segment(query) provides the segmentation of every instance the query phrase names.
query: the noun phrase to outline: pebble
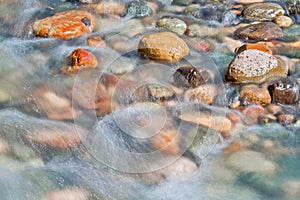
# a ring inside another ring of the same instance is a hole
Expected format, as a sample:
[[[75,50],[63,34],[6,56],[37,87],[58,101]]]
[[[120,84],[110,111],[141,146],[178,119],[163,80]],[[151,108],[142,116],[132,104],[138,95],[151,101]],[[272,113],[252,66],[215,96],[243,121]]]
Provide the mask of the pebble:
[[[243,18],[251,22],[260,21],[272,21],[275,17],[284,15],[285,11],[284,10],[279,4],[273,3],[255,3],[257,4],[252,4],[248,6],[243,10],[242,14]]]
[[[270,104],[266,107],[268,112],[273,115],[276,115],[282,112],[282,107],[275,104]]]
[[[148,34],[141,39],[138,46],[138,52],[149,57],[150,58],[156,60],[174,62],[180,61],[184,56],[188,55],[189,51],[189,48],[185,42],[180,38],[173,33],[169,32],[162,32],[160,33]]]
[[[274,103],[285,104],[290,105],[294,104],[298,101],[299,97],[299,86],[296,81],[292,78],[288,77],[284,78],[281,78],[271,83],[271,85],[269,87],[270,93],[272,94],[272,98]]]
[[[40,87],[33,91],[29,98],[30,103],[35,105],[40,113],[47,116],[49,119],[62,120],[72,120],[72,119],[80,114],[80,112],[73,108],[70,100],[65,97],[58,94],[56,92],[49,88],[45,87]]]
[[[150,6],[149,6],[143,1],[132,1],[127,4],[127,12],[125,18],[142,18],[150,16],[153,14],[153,11]]]
[[[281,15],[283,16],[279,16],[274,19],[273,22],[277,24],[278,26],[283,27],[290,27],[293,23],[293,21],[290,17],[286,16]]]
[[[73,187],[69,188],[66,188],[58,190],[55,190],[50,192],[43,197],[42,200],[88,200],[89,198],[89,194],[85,191],[81,189]]]
[[[262,153],[250,150],[243,150],[245,151],[240,151],[232,154],[227,157],[225,161],[226,165],[231,168],[244,172],[253,172],[270,175],[275,173],[277,168],[276,164],[266,158]]]
[[[187,26],[185,22],[179,19],[175,18],[160,18],[156,23],[157,27],[159,27],[167,29],[169,31],[171,31],[178,34],[179,35],[183,35],[185,32],[187,28]]]
[[[236,54],[240,54],[241,52],[245,50],[254,49],[262,51],[266,53],[268,53],[272,55],[273,54],[271,49],[264,43],[257,43],[255,44],[245,44],[242,46],[236,48],[235,51]]]
[[[245,50],[236,56],[236,57],[231,63],[227,69],[226,76],[225,74],[225,79],[230,82],[239,83],[250,83],[248,82],[257,83],[261,83],[267,80],[274,78],[274,77],[287,76],[288,70],[286,66],[278,66],[278,62],[277,58],[267,53],[257,50]]]
[[[95,21],[94,17],[87,11],[75,10],[65,11],[60,13],[56,13],[54,16],[45,18],[35,22],[32,26],[33,31],[35,35],[42,37],[51,37],[63,39],[68,39],[72,38],[91,33],[94,29]]]
[[[99,36],[93,36],[89,38],[88,37],[87,42],[88,46],[95,47],[105,47],[107,46],[105,41]]]
[[[42,128],[38,127],[33,127],[33,131],[32,129],[25,137],[25,141],[26,139],[33,147],[37,145],[37,144],[43,146],[41,147],[43,150],[43,147],[48,147],[63,150],[71,148],[79,145],[84,138],[86,137],[87,133],[85,130],[73,124],[69,123],[58,123],[54,121],[50,121],[46,123],[44,123]]]
[[[223,116],[215,115],[207,113],[201,112],[184,112],[179,115],[179,117],[181,120],[196,124],[210,128],[222,133],[222,134],[226,134],[229,133],[232,127],[232,123],[231,122],[227,117]]]
[[[162,150],[172,155],[178,155],[180,152],[180,136],[178,131],[177,129],[168,127],[169,128],[165,128],[158,133],[152,138],[151,142],[155,150]]]
[[[126,11],[126,9],[125,5],[118,1],[112,1],[104,0],[106,1],[102,1],[96,4],[92,5],[96,11],[97,12],[102,15],[108,15],[106,14],[117,15],[121,16],[125,15]]]
[[[165,179],[169,177],[176,176],[183,176],[185,177],[192,174],[192,173],[197,171],[198,169],[197,165],[192,161],[190,159],[183,157],[178,158],[176,161],[162,169],[149,173],[138,174],[138,175],[142,180],[144,183],[149,184],[158,184],[162,182]]]
[[[81,48],[74,50],[72,53],[72,66],[64,66],[61,68],[62,72],[68,75],[76,74],[77,73],[82,69],[95,68],[98,66],[98,62],[96,56],[89,51],[85,49],[79,49]]]
[[[210,74],[209,73],[206,69],[202,68],[198,68],[191,66],[181,66],[183,67],[179,67],[173,75],[173,81],[177,87],[186,88],[192,87],[193,88],[197,87],[202,84],[205,84],[208,80],[210,78]]]
[[[193,24],[189,26],[188,27],[186,33],[188,36],[193,37],[197,37],[201,38],[208,37],[213,37],[218,35],[219,33],[220,35],[220,30],[217,28],[207,26],[205,25]]]
[[[243,105],[247,105],[251,103],[257,104],[263,106],[264,106],[271,103],[271,98],[270,94],[268,90],[264,88],[258,88],[256,89],[250,89],[246,91],[241,91],[240,99],[241,99]]]
[[[264,116],[265,109],[262,106],[253,104],[248,106],[242,107],[239,108],[240,112],[246,117],[246,124],[250,124],[249,125],[253,124],[257,124],[259,118]]]
[[[277,119],[280,124],[285,125],[290,125],[292,124],[294,120],[294,116],[289,114],[281,114],[283,115],[279,115]]]
[[[214,100],[218,93],[218,91],[215,85],[209,84],[203,84],[205,85],[200,85],[199,87],[191,89],[188,89],[184,94],[184,101],[187,102],[195,101],[204,103],[210,105],[212,104]]]
[[[264,0],[234,0],[234,2],[242,4],[249,4],[260,3],[264,2]]]
[[[238,28],[234,33],[234,34],[237,39],[252,40],[268,40],[281,38],[285,35],[284,34],[281,28],[276,24],[272,22],[261,22],[256,24],[252,24],[242,27]]]
[[[184,6],[186,6],[194,2],[194,0],[173,0],[172,4]]]

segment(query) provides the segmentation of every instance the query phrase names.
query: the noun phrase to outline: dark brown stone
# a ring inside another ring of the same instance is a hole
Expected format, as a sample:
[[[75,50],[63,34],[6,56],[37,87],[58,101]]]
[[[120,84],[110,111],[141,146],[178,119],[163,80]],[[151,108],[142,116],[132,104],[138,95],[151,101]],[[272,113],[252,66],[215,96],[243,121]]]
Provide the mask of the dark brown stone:
[[[200,85],[205,83],[209,78],[210,77],[209,73],[206,69],[200,68],[199,69],[195,67],[191,66],[184,66],[177,69],[173,76],[173,80],[175,84],[179,87],[187,88],[191,87],[194,88]]]

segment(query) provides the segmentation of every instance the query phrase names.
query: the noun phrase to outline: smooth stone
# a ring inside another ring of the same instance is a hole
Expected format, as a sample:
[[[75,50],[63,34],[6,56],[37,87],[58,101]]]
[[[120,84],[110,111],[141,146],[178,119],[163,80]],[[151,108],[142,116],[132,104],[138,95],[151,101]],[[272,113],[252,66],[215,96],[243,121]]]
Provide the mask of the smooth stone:
[[[245,50],[254,49],[262,51],[266,53],[268,53],[272,55],[273,54],[272,51],[266,44],[262,43],[258,43],[254,44],[245,44],[242,46],[236,48],[235,51],[236,54],[240,54],[241,52]]]
[[[179,61],[185,56],[189,53],[189,48],[185,42],[180,38],[173,33],[169,32],[162,32],[160,33],[156,33],[147,35],[142,38],[139,43],[138,48],[138,52],[149,57],[151,59],[164,61],[175,62]]]
[[[290,17],[286,16],[280,16],[276,17],[273,21],[275,23],[279,26],[282,27],[290,27],[293,23],[293,21]]]
[[[163,101],[168,100],[174,97],[175,94],[173,90],[170,90],[172,89],[168,87],[160,84],[156,84],[152,83],[154,84],[143,85],[143,86],[136,89],[134,95],[134,100],[137,101],[152,101],[156,102],[159,101]]]
[[[228,167],[244,172],[254,172],[264,174],[271,174],[269,175],[276,173],[276,171],[277,167],[275,163],[267,159],[262,153],[250,150],[243,150],[245,151],[240,151],[232,154],[225,158],[225,162]]]
[[[40,87],[33,91],[31,95],[28,97],[30,105],[31,104],[32,104],[36,107],[36,111],[37,111],[43,115],[46,115],[49,119],[62,120],[72,120],[72,119],[80,114],[81,113],[72,107],[72,102],[67,98],[63,96],[58,94],[52,89],[45,87]]]
[[[186,112],[178,116],[181,120],[192,123],[211,128],[217,131],[225,134],[231,131],[232,125],[231,121],[226,117],[224,116],[216,115],[208,113],[201,112],[197,112],[193,111],[195,112]]]
[[[212,37],[216,36],[220,34],[220,30],[217,28],[207,26],[205,25],[193,24],[189,26],[187,31],[187,35],[191,37],[201,37],[199,38],[206,37]]]
[[[139,176],[143,182],[147,184],[157,184],[161,183],[164,179],[176,176],[181,176],[185,177],[192,174],[194,172],[198,170],[198,168],[196,164],[189,159],[184,157],[181,157],[178,159],[170,165],[164,168],[154,172],[148,173],[138,174],[138,178]]]
[[[105,15],[109,14],[114,15],[118,15],[122,16],[125,15],[126,11],[126,9],[125,5],[118,1],[114,1],[104,0],[106,1],[102,1],[96,4],[92,5],[96,11],[97,12],[102,15]]]
[[[237,55],[235,59],[231,63],[227,69],[226,76],[225,74],[225,79],[230,82],[239,83],[250,83],[248,82],[257,83],[261,83],[270,79],[277,77],[287,76],[288,70],[287,66],[280,66],[277,58],[267,53],[258,50],[254,50],[246,50]]]
[[[181,66],[183,67],[179,67],[173,75],[173,82],[174,82],[176,86],[183,88],[191,88],[189,87],[195,88],[201,85],[202,84],[204,84],[209,80],[210,76],[209,72],[204,68],[198,68],[191,66]]]
[[[77,49],[73,51],[71,56],[72,58],[72,66],[68,67],[66,66],[62,67],[62,69],[63,73],[68,74],[76,74],[79,70],[91,68],[95,68],[98,66],[98,62],[96,56],[91,52],[85,49],[77,48],[79,49]]]
[[[264,2],[264,0],[234,0],[234,2],[242,4],[247,4],[260,3]]]
[[[241,107],[239,108],[240,112],[244,115],[246,119],[245,123],[249,125],[255,124],[257,123],[259,118],[263,117],[265,111],[264,107],[263,107],[259,105],[254,104],[252,105]]]
[[[87,39],[87,45],[91,47],[95,47],[97,48],[101,47],[105,47],[107,46],[105,40],[103,39],[99,36],[93,36]]]
[[[234,34],[237,39],[252,40],[268,40],[281,38],[285,35],[284,34],[281,28],[276,24],[272,22],[259,22],[261,23],[247,25],[247,26],[239,28],[234,32]]]
[[[187,28],[187,26],[185,22],[179,19],[175,18],[160,18],[156,23],[157,26],[163,28],[167,29],[168,30],[178,34],[179,35],[183,35],[185,32]]]
[[[173,0],[172,4],[184,6],[186,6],[194,2],[194,0]]]
[[[94,29],[95,23],[95,18],[90,13],[86,11],[74,10],[65,11],[60,13],[56,13],[54,16],[45,18],[35,22],[32,26],[34,34],[41,37],[52,37],[56,38],[65,39],[65,40],[83,35],[91,33]]]
[[[186,102],[195,101],[204,103],[210,105],[212,104],[214,100],[218,93],[218,91],[215,85],[209,84],[203,84],[205,85],[200,85],[199,87],[192,89],[188,89],[184,94],[184,101]]]
[[[276,17],[282,15],[284,15],[285,11],[284,10],[279,4],[273,3],[257,3],[248,6],[243,10],[242,14],[243,18],[247,20],[252,22],[257,21],[271,21]]]
[[[42,200],[88,200],[89,198],[89,193],[81,189],[73,187],[69,187],[71,188],[66,188],[58,190],[55,190],[50,192],[43,197]]]
[[[270,94],[268,90],[264,88],[258,88],[256,89],[250,89],[246,91],[241,91],[240,99],[241,99],[243,105],[246,105],[252,103],[257,104],[263,106],[264,106],[271,103],[271,98]]]
[[[271,83],[269,87],[270,93],[272,94],[272,98],[274,103],[285,104],[290,105],[294,104],[298,101],[299,97],[299,86],[296,81],[296,80],[290,77],[285,77],[287,78],[281,78]]]
[[[277,119],[280,124],[285,125],[291,125],[293,122],[295,118],[293,115],[287,114],[281,114],[283,115],[279,115]]]
[[[125,16],[125,18],[142,18],[150,16],[153,14],[153,11],[151,7],[147,5],[144,1],[132,1],[127,4],[127,12]]]
[[[125,74],[130,72],[136,68],[136,62],[133,60],[129,58],[125,57],[120,57],[116,60],[104,70],[111,73],[112,73],[116,75],[120,75]]]

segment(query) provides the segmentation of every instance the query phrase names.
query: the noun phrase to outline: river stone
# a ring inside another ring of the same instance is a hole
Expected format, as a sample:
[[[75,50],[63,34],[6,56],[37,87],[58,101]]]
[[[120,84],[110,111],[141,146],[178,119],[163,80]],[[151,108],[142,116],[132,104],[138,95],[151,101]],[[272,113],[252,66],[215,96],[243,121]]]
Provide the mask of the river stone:
[[[270,94],[268,90],[264,88],[257,88],[253,89],[250,89],[246,91],[241,91],[241,96],[240,98],[242,102],[242,104],[247,105],[252,103],[264,106],[271,103],[271,98]]]
[[[277,16],[284,15],[284,10],[279,4],[273,3],[256,3],[258,4],[253,4],[248,6],[244,9],[242,14],[243,18],[247,20],[252,22],[257,21],[271,21]]]
[[[279,16],[277,17],[273,20],[275,24],[276,23],[278,26],[283,27],[290,27],[293,23],[293,21],[290,17],[286,16]]]
[[[156,24],[157,24],[158,27],[161,27],[178,34],[181,35],[183,35],[185,32],[187,28],[187,26],[185,22],[179,19],[175,18],[162,18],[158,20]]]
[[[195,101],[204,103],[209,105],[213,103],[214,100],[217,95],[218,91],[215,85],[209,84],[203,84],[205,85],[201,85],[198,87],[193,89],[189,89],[185,92],[184,97],[184,101],[186,102]]]
[[[234,34],[237,39],[254,40],[266,40],[282,38],[284,35],[284,34],[281,28],[276,24],[272,22],[260,22],[262,23],[255,24],[251,24],[244,27],[238,28],[234,33]]]
[[[232,154],[226,158],[225,162],[228,167],[241,171],[246,172],[255,172],[265,174],[274,174],[276,171],[276,164],[266,158],[262,153],[250,150],[246,150],[238,152]]]
[[[236,54],[240,54],[243,51],[249,49],[254,49],[258,50],[271,54],[273,54],[272,51],[266,44],[262,43],[257,43],[253,44],[245,44],[241,46],[236,48],[235,51]]]
[[[35,22],[32,26],[34,34],[41,37],[51,37],[63,39],[68,39],[90,33],[94,30],[95,20],[93,16],[89,12],[85,11],[77,10],[70,10],[59,13],[56,13],[54,16],[45,18]]]
[[[125,15],[126,11],[126,9],[125,5],[119,2],[115,1],[110,1],[104,0],[106,1],[102,1],[94,5],[95,9],[98,13],[103,15],[106,14],[118,15],[122,16]]]
[[[143,1],[132,1],[127,4],[127,12],[125,18],[141,18],[145,17],[150,16],[153,14],[153,10]]]
[[[198,68],[191,66],[181,66],[183,67],[179,67],[173,75],[173,81],[177,87],[186,88],[191,88],[189,87],[195,88],[209,80],[210,76],[209,72],[204,68]]]
[[[285,104],[289,105],[290,104],[294,104],[298,101],[299,97],[299,86],[296,81],[293,78],[288,77],[282,78],[281,78],[270,84],[269,89],[272,94],[273,101],[274,103]]]
[[[139,53],[140,53],[147,56],[151,58],[151,59],[164,61],[175,62],[179,61],[185,56],[189,53],[189,48],[185,42],[180,38],[173,33],[169,32],[162,32],[160,33],[156,33],[147,35],[142,38],[139,43],[138,48]]]
[[[277,77],[287,76],[288,70],[286,66],[279,66],[277,58],[267,53],[257,50],[250,49],[252,50],[246,50],[236,56],[236,57],[229,66],[226,73],[225,78],[228,81],[236,83],[245,83],[249,82],[256,83],[261,83],[272,78]]]

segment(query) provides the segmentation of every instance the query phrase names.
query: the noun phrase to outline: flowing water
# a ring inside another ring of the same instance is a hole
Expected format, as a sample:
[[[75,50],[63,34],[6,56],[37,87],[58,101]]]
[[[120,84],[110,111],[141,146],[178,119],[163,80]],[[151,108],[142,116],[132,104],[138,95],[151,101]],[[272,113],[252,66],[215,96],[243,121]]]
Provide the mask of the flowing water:
[[[90,35],[100,35],[113,47],[98,48],[88,46],[85,41],[90,36],[84,36],[64,41],[56,39],[34,37],[30,25],[36,20],[66,10],[84,8],[85,4],[81,4],[75,1],[46,0],[0,1],[0,176],[0,200],[77,199],[192,199],[218,200],[225,199],[257,200],[276,199],[297,200],[300,194],[300,125],[283,126],[275,123],[245,126],[237,131],[234,137],[226,139],[217,131],[178,120],[195,109],[225,117],[229,109],[223,107],[236,99],[236,90],[222,81],[228,65],[234,57],[234,53],[228,51],[220,41],[227,33],[216,34],[206,38],[214,42],[214,49],[208,53],[191,50],[189,57],[179,63],[173,64],[161,64],[145,61],[136,51],[138,43],[143,34],[155,31],[153,23],[130,17],[120,18],[112,16],[101,16],[98,21],[96,31]],[[133,105],[130,94],[133,89],[129,86],[124,88],[123,79],[128,86],[133,82],[137,85],[155,84],[176,90],[170,80],[177,67],[186,63],[207,68],[213,77],[210,84],[216,84],[221,92],[213,106],[185,102],[179,97],[171,97],[180,104],[173,105],[171,100],[166,106],[150,102]],[[102,75],[111,72],[120,65],[126,65],[125,72],[116,86],[111,87],[112,99],[120,106],[108,115],[97,115],[95,109],[87,109],[77,103],[78,99],[84,101],[88,97],[92,98]],[[67,57],[77,48],[85,48],[93,52],[101,63],[101,69],[96,69],[91,77],[83,72],[74,77],[60,73],[60,68],[68,63]],[[155,136],[161,129],[168,130],[168,126],[180,131],[181,147],[176,155],[160,151],[153,151],[152,143],[147,138]],[[195,21],[215,30],[223,30],[224,26],[235,25],[240,21],[229,14],[221,20],[203,19]],[[169,0],[161,0],[158,5],[165,8],[155,13],[151,22],[165,15],[177,16],[186,19]],[[46,143],[53,137],[60,134],[81,139],[80,144],[65,147],[63,142],[56,141],[57,146]],[[34,99],[35,92],[41,87],[59,94],[53,105],[46,99]],[[63,103],[68,99],[67,107],[72,107],[72,102],[76,111],[74,119],[66,118],[59,119],[62,107],[54,108],[50,106]],[[233,154],[223,151],[232,140],[252,145],[250,149]],[[126,42],[121,49],[114,46],[117,41]],[[288,108],[295,114],[299,118],[299,108]],[[211,30],[203,29],[201,33],[211,35]],[[233,1],[228,1],[224,6],[234,5]],[[181,155],[189,161],[178,159]],[[59,196],[54,196],[57,191],[62,191]],[[293,76],[299,79],[299,73]],[[85,91],[92,91],[92,95]]]

